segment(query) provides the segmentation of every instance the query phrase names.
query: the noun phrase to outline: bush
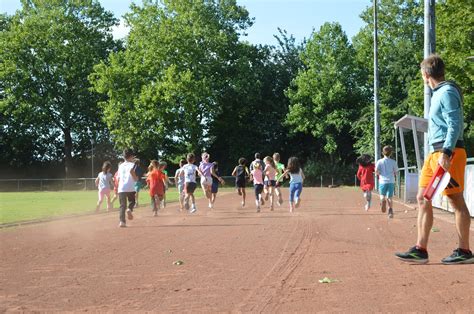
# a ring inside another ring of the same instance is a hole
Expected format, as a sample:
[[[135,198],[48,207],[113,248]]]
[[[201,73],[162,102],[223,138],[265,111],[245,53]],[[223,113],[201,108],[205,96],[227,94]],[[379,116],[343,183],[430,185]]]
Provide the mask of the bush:
[[[321,186],[321,176],[323,186],[327,186],[332,184],[337,185],[354,185],[354,177],[356,173],[357,169],[355,164],[347,165],[339,163],[332,163],[329,161],[310,159],[308,159],[303,169],[306,178],[305,181],[305,185],[314,186]]]

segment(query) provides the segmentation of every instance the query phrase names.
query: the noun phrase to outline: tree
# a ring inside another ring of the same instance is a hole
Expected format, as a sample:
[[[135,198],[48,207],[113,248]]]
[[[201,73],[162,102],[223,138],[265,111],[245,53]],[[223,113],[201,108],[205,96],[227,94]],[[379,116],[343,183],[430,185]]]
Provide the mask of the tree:
[[[473,1],[451,0],[437,1],[436,8],[436,51],[444,60],[446,67],[446,79],[453,80],[462,88],[464,99],[464,107],[463,105],[465,127],[464,138],[469,157],[474,154],[474,99],[473,90],[474,68],[472,63],[467,59],[474,54],[472,48],[474,45],[474,17],[472,13],[474,9],[474,5]],[[423,82],[420,75],[410,83],[410,92],[407,101],[411,110],[419,116],[423,116]],[[419,68],[420,59],[416,65]]]
[[[171,157],[181,155],[189,151],[198,151],[210,145],[210,126],[220,112],[219,100],[224,89],[232,83],[231,73],[237,58],[239,34],[252,24],[246,10],[236,4],[235,0],[218,1],[164,0],[159,2],[145,1],[143,6],[131,5],[131,12],[126,15],[126,20],[131,30],[126,42],[127,50],[111,54],[107,63],[103,62],[95,67],[95,72],[90,79],[96,91],[107,94],[108,100],[102,103],[106,121],[114,140],[119,147],[131,146],[150,156],[165,154]]]
[[[220,169],[230,171],[240,156],[250,158],[256,152],[270,155],[274,152],[279,152],[283,159],[292,155],[303,155],[310,145],[304,145],[308,141],[303,141],[307,137],[300,134],[290,134],[288,126],[283,123],[288,112],[289,101],[285,94],[286,89],[302,65],[299,55],[304,44],[296,44],[293,36],[289,36],[285,31],[279,30],[279,35],[275,35],[279,43],[277,47],[269,46],[256,46],[245,43],[241,43],[236,51],[237,58],[232,69],[232,82],[222,92],[218,103],[222,110],[210,127],[210,135],[213,140],[210,149],[214,157],[221,162]]]
[[[37,146],[41,143],[53,143],[60,141],[63,147],[62,154],[64,156],[66,177],[70,171],[73,155],[81,152],[83,148],[74,146],[74,142],[87,137],[87,130],[100,133],[103,129],[100,110],[97,105],[99,95],[91,91],[88,76],[92,71],[92,66],[104,59],[116,46],[111,35],[111,27],[118,22],[111,13],[104,10],[96,0],[22,0],[22,9],[11,17],[0,37],[0,58],[2,65],[0,76],[2,83],[2,97],[0,104],[0,114],[4,117],[12,116],[10,119],[2,119],[2,128],[8,128],[12,126],[22,134],[36,134],[41,141],[36,141],[31,137],[26,137],[25,141],[33,141],[33,146]],[[31,158],[39,158],[35,154]]]
[[[394,145],[393,130],[393,123],[406,114],[412,112],[407,101],[408,95],[412,81],[419,79],[419,64],[423,55],[423,8],[420,0],[383,0],[379,2],[378,23],[379,43],[378,47],[379,69],[379,94],[381,113],[381,141],[383,145],[390,144]],[[366,24],[353,39],[357,59],[368,72],[368,78],[361,87],[368,92],[366,100],[358,120],[354,124],[354,133],[358,137],[355,145],[359,153],[366,152],[373,153],[374,148],[373,117],[373,98],[369,95],[373,95],[373,12],[372,7],[368,7],[361,15]]]
[[[286,121],[293,131],[309,133],[318,139],[322,151],[329,155],[332,161],[346,160],[353,152],[353,140],[350,135],[351,123],[356,119],[357,109],[362,99],[362,91],[359,87],[364,78],[354,58],[355,52],[348,40],[340,25],[336,23],[324,23],[319,31],[313,33],[301,55],[304,69],[300,71],[287,92],[291,105]]]

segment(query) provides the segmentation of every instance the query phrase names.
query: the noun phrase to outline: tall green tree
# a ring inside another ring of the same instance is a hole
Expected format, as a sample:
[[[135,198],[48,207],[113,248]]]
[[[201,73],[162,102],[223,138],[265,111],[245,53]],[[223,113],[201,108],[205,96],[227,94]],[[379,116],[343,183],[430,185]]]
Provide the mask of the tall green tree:
[[[390,144],[394,145],[393,128],[393,123],[407,113],[413,113],[409,107],[407,99],[412,81],[419,78],[419,64],[423,54],[423,11],[422,0],[380,0],[378,10],[378,25],[379,43],[378,47],[379,69],[379,93],[381,116],[381,145]],[[358,120],[354,124],[354,133],[357,139],[355,146],[359,153],[365,152],[373,153],[374,148],[373,115],[373,50],[373,7],[369,7],[361,13],[361,18],[366,24],[353,39],[357,59],[368,72],[368,80],[359,83],[368,93],[366,100]]]
[[[219,105],[222,109],[212,125],[210,133],[213,140],[210,150],[215,158],[221,162],[221,170],[231,170],[239,157],[251,158],[256,151],[269,156],[274,152],[279,152],[283,159],[296,154],[303,154],[308,146],[304,140],[305,136],[290,134],[289,128],[284,122],[289,106],[289,101],[284,92],[303,64],[298,56],[302,50],[303,43],[297,44],[294,37],[289,35],[284,30],[279,30],[279,34],[275,36],[279,44],[275,46],[256,46],[245,43],[240,44],[237,53],[238,57],[232,72],[232,83],[223,90],[219,99]]]
[[[131,146],[151,156],[162,154],[175,157],[188,151],[197,151],[209,145],[212,140],[209,133],[211,124],[221,110],[218,101],[226,87],[232,84],[232,71],[238,58],[239,44],[239,36],[251,23],[246,10],[236,4],[236,0],[215,1],[164,0],[160,1],[144,1],[143,6],[131,5],[131,12],[124,16],[131,30],[126,42],[127,50],[109,55],[109,60],[95,67],[95,72],[90,79],[96,91],[107,94],[108,100],[102,103],[106,121],[114,140],[119,147]]]
[[[2,117],[2,127],[10,129],[6,136],[14,136],[11,130],[15,130],[22,134],[32,134],[25,137],[24,141],[33,141],[30,146],[37,147],[44,143],[62,143],[61,157],[65,160],[65,170],[67,176],[70,171],[74,155],[81,153],[85,148],[73,144],[88,136],[87,131],[100,132],[104,127],[101,120],[101,112],[97,106],[100,96],[90,90],[91,85],[88,80],[88,76],[92,71],[93,65],[104,59],[116,46],[111,35],[111,27],[118,23],[111,13],[104,10],[97,0],[22,0],[22,8],[5,23],[1,22],[4,29],[0,35],[0,58],[1,62],[0,75],[2,97],[0,101],[0,113]],[[32,158],[48,158],[48,154],[43,154],[42,150],[33,150]],[[24,142],[15,149],[21,149],[28,145]],[[56,154],[50,151],[49,156],[56,158]],[[15,139],[9,138],[9,143],[15,144]]]
[[[354,57],[355,51],[341,27],[338,23],[324,23],[319,31],[313,33],[300,57],[305,67],[297,75],[287,93],[291,105],[286,121],[293,131],[309,133],[319,140],[319,148],[315,147],[316,152],[320,150],[331,157],[332,161],[345,161],[352,153],[354,140],[350,134],[352,121],[357,118],[358,108],[362,100],[363,92],[360,88],[360,82],[365,80]]]
[[[474,9],[474,3],[471,1],[455,0],[445,0],[437,2],[435,10],[436,14],[436,51],[444,60],[446,67],[446,79],[453,80],[460,86],[463,91],[464,101],[464,115],[465,127],[464,138],[469,157],[474,154],[474,87],[473,83],[474,79],[474,63],[467,58],[474,55],[474,16],[472,13]],[[419,116],[423,116],[423,82],[420,75],[410,83],[410,91],[407,101],[410,109]],[[416,65],[419,67],[420,59]]]

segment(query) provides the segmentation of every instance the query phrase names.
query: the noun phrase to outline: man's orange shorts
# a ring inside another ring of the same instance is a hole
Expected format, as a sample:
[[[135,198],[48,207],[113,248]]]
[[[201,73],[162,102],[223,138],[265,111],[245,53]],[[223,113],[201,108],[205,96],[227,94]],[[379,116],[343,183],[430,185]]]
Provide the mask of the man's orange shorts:
[[[465,169],[467,161],[467,157],[466,152],[464,148],[454,148],[454,156],[451,161],[451,165],[448,171],[451,175],[451,179],[448,185],[444,191],[442,195],[450,195],[458,193],[463,192],[464,188],[464,183]],[[428,185],[438,165],[438,160],[442,152],[434,152],[429,154],[424,163],[419,180],[419,188],[426,188]]]

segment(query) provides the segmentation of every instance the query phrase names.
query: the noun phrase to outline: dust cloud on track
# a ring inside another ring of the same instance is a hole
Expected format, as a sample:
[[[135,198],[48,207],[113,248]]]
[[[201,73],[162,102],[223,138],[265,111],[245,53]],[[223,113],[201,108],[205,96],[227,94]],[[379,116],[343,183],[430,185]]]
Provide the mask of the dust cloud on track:
[[[155,218],[148,206],[136,209],[135,219],[124,229],[118,228],[118,212],[86,216],[0,230],[1,251],[0,264],[0,311],[141,311],[314,312],[318,311],[369,312],[468,312],[474,310],[474,265],[445,266],[438,262],[456,247],[456,234],[452,214],[441,214],[449,219],[435,219],[435,225],[440,231],[431,234],[429,265],[413,265],[402,263],[394,257],[393,252],[408,249],[416,239],[416,210],[395,204],[395,218],[390,220],[376,208],[364,212],[362,194],[354,188],[304,188],[302,207],[289,214],[286,201],[272,213],[266,205],[261,213],[255,213],[252,194],[248,188],[248,205],[242,209],[237,194],[221,193],[213,210],[207,209],[205,200],[198,201],[198,212],[194,215],[178,213],[176,204],[170,205]],[[322,284],[318,281],[325,277],[336,279],[333,283]],[[173,265],[177,261],[182,261],[183,265]]]

